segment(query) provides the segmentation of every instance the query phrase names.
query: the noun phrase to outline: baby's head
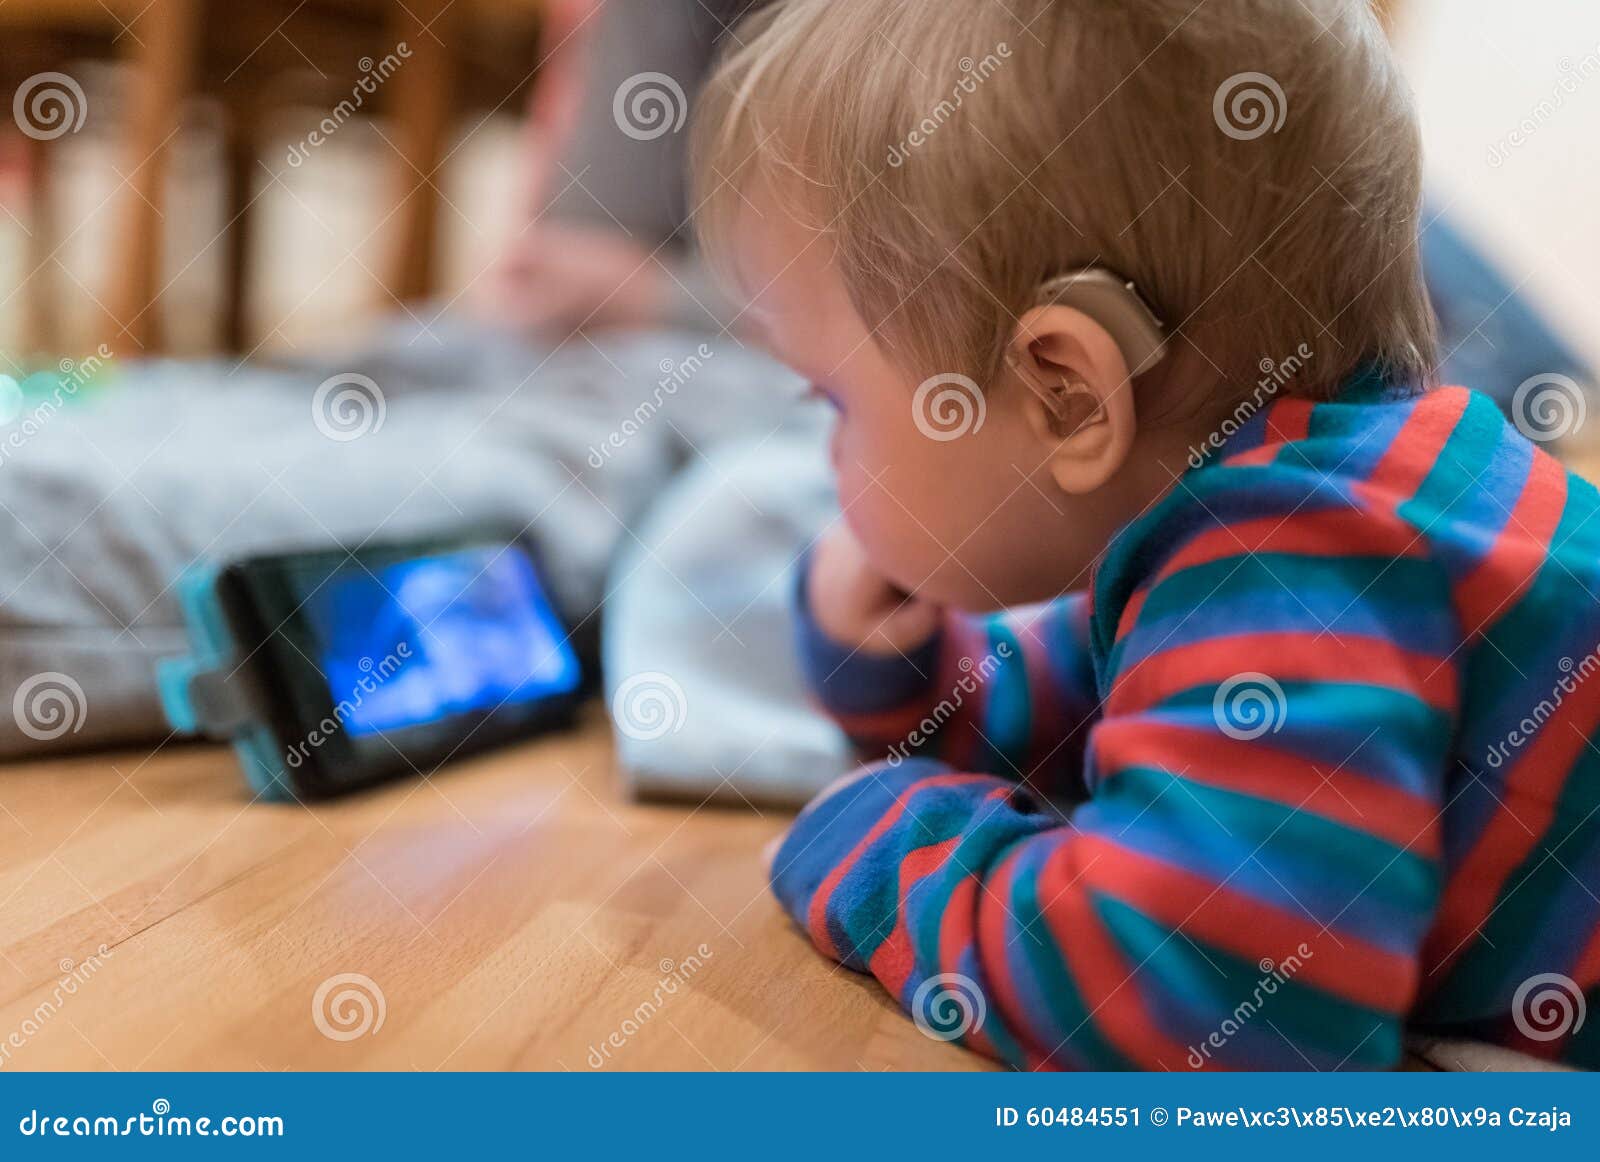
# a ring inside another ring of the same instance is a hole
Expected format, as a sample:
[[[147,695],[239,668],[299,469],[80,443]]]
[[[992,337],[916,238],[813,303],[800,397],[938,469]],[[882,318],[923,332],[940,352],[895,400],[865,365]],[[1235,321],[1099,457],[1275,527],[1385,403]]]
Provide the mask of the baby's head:
[[[696,131],[696,203],[707,252],[749,300],[749,318],[779,357],[812,380],[840,411],[833,449],[844,513],[876,566],[898,584],[934,600],[976,609],[1043,599],[1080,584],[1114,533],[1166,491],[1223,418],[1278,394],[1328,399],[1357,367],[1376,361],[1397,379],[1421,384],[1433,364],[1433,326],[1419,267],[1420,146],[1411,100],[1364,0],[785,0],[735,31],[737,43],[702,98]],[[1165,355],[1150,368],[1131,367],[1125,331],[1092,302],[1063,305],[1044,290],[1062,275],[1096,267],[1131,282],[1165,328]]]

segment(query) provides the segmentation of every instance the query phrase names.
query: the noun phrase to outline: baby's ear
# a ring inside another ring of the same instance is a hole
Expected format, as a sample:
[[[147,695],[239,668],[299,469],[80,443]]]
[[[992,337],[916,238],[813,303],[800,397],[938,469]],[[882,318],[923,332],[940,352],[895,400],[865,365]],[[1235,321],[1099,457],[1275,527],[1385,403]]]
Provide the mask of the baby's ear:
[[[1058,486],[1070,494],[1086,494],[1099,488],[1124,465],[1138,432],[1132,377],[1119,347],[1109,332],[1088,315],[1071,307],[1052,305],[1031,309],[1023,315],[1007,349],[1007,364],[1027,395],[1021,400],[1030,426]]]

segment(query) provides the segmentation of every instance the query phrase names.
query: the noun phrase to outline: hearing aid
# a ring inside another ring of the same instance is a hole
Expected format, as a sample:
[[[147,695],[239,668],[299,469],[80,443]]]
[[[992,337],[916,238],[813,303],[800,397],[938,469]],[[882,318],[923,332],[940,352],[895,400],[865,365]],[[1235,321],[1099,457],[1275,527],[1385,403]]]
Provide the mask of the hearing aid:
[[[1104,268],[1094,267],[1073,271],[1050,280],[1041,287],[1035,300],[1039,306],[1063,305],[1081,312],[1103,327],[1116,344],[1132,379],[1158,365],[1166,354],[1166,328],[1133,283]],[[1094,394],[1086,383],[1074,381],[1051,390],[1046,400],[1052,433],[1064,437],[1094,419],[1102,408],[1097,397],[1089,415],[1080,419],[1068,416],[1069,400]],[[1016,366],[1015,354],[1008,352],[1007,360]]]
[[[1117,344],[1131,377],[1136,377],[1154,368],[1166,356],[1166,327],[1140,293],[1135,283],[1101,267],[1089,267],[1066,273],[1045,283],[1038,293],[1038,304],[1066,306],[1081,312],[1102,326]]]

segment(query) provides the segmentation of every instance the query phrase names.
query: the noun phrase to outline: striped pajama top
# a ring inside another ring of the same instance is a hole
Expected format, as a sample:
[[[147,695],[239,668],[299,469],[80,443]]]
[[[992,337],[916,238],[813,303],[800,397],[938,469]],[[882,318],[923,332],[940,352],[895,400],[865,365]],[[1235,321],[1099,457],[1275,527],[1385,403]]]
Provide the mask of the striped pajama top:
[[[925,1030],[1025,1068],[1270,1069],[1388,1068],[1399,1062],[1406,1029],[1487,1040],[1558,1061],[1600,1067],[1600,936],[1600,494],[1522,436],[1488,399],[1458,388],[1404,392],[1368,373],[1327,404],[1283,398],[1249,420],[1110,543],[1087,593],[984,618],[950,614],[940,635],[909,657],[855,654],[826,639],[801,605],[801,656],[818,699],[875,766],[800,817],[773,863],[774,894],[823,954],[876,977]]]

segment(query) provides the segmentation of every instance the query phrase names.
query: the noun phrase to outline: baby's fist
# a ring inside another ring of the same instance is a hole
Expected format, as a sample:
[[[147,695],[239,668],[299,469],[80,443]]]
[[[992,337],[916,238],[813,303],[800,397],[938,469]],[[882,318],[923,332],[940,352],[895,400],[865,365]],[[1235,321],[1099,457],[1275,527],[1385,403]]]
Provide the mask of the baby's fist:
[[[827,637],[842,645],[876,655],[908,654],[926,643],[939,630],[941,615],[940,607],[909,594],[892,584],[874,569],[854,535],[841,522],[820,539],[812,555],[807,587],[812,618]]]

